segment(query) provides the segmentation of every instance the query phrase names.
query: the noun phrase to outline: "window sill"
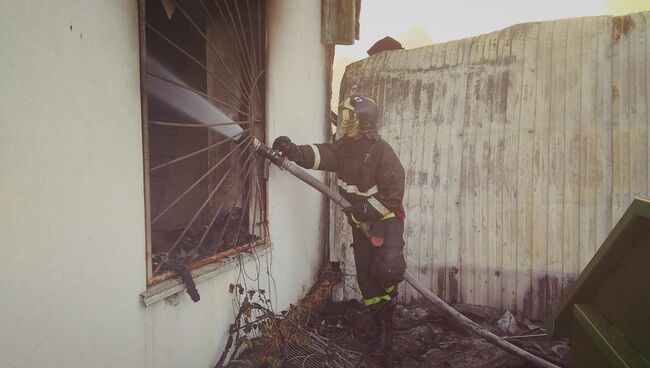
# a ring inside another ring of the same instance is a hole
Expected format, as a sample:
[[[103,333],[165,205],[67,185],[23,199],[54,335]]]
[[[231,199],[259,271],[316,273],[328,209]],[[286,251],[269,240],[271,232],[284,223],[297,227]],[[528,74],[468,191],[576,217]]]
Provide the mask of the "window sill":
[[[158,283],[148,288],[148,290],[140,294],[141,300],[144,306],[147,307],[169,297],[185,291],[187,286],[181,282],[180,278],[177,277]],[[226,257],[206,265],[191,271],[195,284],[199,284],[237,267],[239,258],[235,255]],[[271,250],[271,242],[267,242],[259,245],[252,249],[257,256],[265,255]],[[243,262],[247,262],[251,260],[253,256],[252,252],[248,251],[241,252]]]

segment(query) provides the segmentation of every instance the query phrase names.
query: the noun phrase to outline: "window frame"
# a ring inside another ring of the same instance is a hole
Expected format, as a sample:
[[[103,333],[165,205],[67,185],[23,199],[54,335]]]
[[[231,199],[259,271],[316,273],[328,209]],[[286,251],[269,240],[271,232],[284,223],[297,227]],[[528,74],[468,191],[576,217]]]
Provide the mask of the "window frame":
[[[184,287],[179,280],[171,280],[177,277],[176,272],[170,270],[164,271],[154,275],[153,258],[151,179],[149,112],[149,107],[147,83],[147,49],[146,0],[138,0],[139,63],[140,69],[141,113],[143,162],[144,211],[145,223],[145,255],[147,292],[141,294],[146,305],[172,294],[182,291]],[[271,245],[268,232],[268,199],[266,182],[260,182],[261,197],[260,203],[261,207],[260,219],[265,231],[261,231],[260,239],[226,249],[210,256],[193,261],[186,264],[196,282],[221,274],[224,265],[244,260],[254,252],[264,252],[269,249]],[[261,70],[264,76],[259,82],[266,84],[266,67],[268,63],[268,10],[265,2],[261,2],[265,5],[261,7],[264,28],[263,37],[263,58],[266,66]],[[265,117],[267,109],[267,97],[265,91],[262,95],[262,107]],[[251,204],[248,204],[245,216],[250,217]],[[266,126],[262,126],[262,134],[266,134]],[[165,0],[150,0],[164,3]],[[240,257],[243,253],[244,258]]]

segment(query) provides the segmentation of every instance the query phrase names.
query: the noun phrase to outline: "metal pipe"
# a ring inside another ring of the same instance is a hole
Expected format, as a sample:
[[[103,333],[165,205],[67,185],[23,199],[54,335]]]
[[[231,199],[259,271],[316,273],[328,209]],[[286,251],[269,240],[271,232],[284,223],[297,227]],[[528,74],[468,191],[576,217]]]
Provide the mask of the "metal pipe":
[[[465,327],[482,337],[489,342],[504,350],[541,368],[560,368],[560,367],[537,356],[517,346],[510,343],[485,329],[454,309],[432,292],[424,287],[406,270],[404,276],[405,281],[442,311],[449,318],[458,322]],[[268,148],[258,140],[254,139],[252,144],[256,152],[269,160],[274,164],[282,169],[286,170],[301,180],[327,196],[337,204],[343,207],[349,207],[351,204],[337,192],[315,178],[300,168],[294,163],[282,156],[276,151]]]
[[[279,154],[276,150],[271,149],[254,137],[252,144],[254,150],[262,156],[268,159],[274,164],[280,168],[287,171],[296,177],[324,194],[341,207],[348,207],[352,205],[336,191],[331,188],[308,173],[293,162]]]
[[[252,145],[255,151],[262,156],[268,159],[274,164],[280,168],[287,171],[291,174],[325,195],[331,200],[343,208],[351,207],[351,203],[345,199],[342,195],[314,177],[301,168],[295,163],[284,157],[274,150],[269,148],[254,137]],[[368,225],[360,222],[359,227],[367,236],[369,233],[369,229]]]

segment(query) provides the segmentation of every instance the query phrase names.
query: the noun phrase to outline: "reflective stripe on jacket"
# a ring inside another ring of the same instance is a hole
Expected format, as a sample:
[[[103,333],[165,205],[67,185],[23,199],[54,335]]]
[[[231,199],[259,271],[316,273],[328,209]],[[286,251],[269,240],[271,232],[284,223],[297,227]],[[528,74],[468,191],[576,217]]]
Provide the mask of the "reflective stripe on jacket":
[[[366,200],[376,216],[371,220],[380,220],[394,211],[400,209],[404,193],[405,181],[405,171],[392,147],[377,135],[373,136],[364,135],[357,138],[344,138],[328,144],[299,145],[300,157],[294,161],[304,168],[337,172],[337,185],[342,196],[353,204]]]

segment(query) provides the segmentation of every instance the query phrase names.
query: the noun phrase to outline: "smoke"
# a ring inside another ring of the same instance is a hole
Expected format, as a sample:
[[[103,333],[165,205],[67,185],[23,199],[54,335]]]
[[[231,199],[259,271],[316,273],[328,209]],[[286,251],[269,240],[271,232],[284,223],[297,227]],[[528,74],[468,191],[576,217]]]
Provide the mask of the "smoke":
[[[212,124],[217,123],[227,123],[233,120],[225,114],[216,106],[203,96],[180,86],[186,86],[188,85],[157,61],[150,57],[147,57],[147,87],[152,97],[164,103],[180,113],[188,117],[200,122]],[[237,125],[225,125],[221,126],[213,126],[212,129],[225,136],[230,138],[239,134],[244,130]]]

